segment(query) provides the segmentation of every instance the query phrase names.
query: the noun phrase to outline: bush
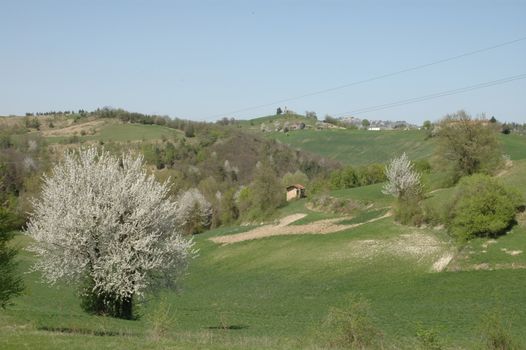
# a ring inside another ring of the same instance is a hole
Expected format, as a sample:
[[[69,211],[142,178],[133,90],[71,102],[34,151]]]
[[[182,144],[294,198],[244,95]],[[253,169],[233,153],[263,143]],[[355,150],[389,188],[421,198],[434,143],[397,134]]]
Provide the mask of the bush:
[[[328,338],[328,343],[329,347],[344,348],[370,349],[381,344],[382,335],[373,323],[369,304],[366,299],[358,298],[351,298],[347,307],[341,308],[331,308],[331,309],[323,325],[323,332],[322,337]]]
[[[163,298],[150,314],[148,314],[146,319],[149,329],[150,336],[154,341],[158,341],[164,337],[169,333],[171,329],[175,327],[176,323],[176,319],[174,315],[174,311],[171,305],[166,298]]]
[[[361,207],[361,205],[349,199],[343,199],[335,198],[325,194],[323,194],[314,196],[310,202],[311,205],[318,210],[326,212],[342,214],[350,214],[355,210]]]
[[[394,216],[397,221],[404,225],[409,225],[420,226],[424,221],[424,213],[421,206],[421,195],[416,195],[411,197],[407,196],[397,200],[394,210]]]
[[[195,132],[193,124],[191,124],[189,123],[185,128],[184,132],[186,137],[191,138],[195,136]]]
[[[501,234],[513,224],[517,209],[521,203],[520,195],[505,188],[494,179],[486,175],[477,174],[462,179],[459,184],[450,206],[451,210],[448,220],[448,225],[451,232],[460,239],[468,239],[478,236],[496,236]]]
[[[439,339],[437,332],[433,329],[424,328],[420,323],[419,325],[416,334],[417,339],[420,346],[419,347],[420,349],[431,350],[439,350],[443,349],[443,345]]]
[[[501,312],[498,310],[493,310],[483,316],[480,327],[480,331],[483,343],[483,347],[489,350],[513,350],[522,348],[515,340],[510,331],[511,325],[509,321],[504,321]]]
[[[422,173],[428,173],[430,172],[432,168],[430,162],[426,159],[422,159],[414,161],[413,162],[413,167],[417,172]]]
[[[357,171],[353,167],[349,166],[343,169],[334,171],[330,177],[330,184],[332,189],[343,189],[357,187],[359,186],[359,177]]]
[[[332,189],[343,189],[369,185],[386,181],[386,176],[384,170],[384,166],[380,164],[371,164],[356,169],[351,166],[348,166],[343,169],[333,171],[330,176],[330,185]]]
[[[385,168],[383,164],[373,163],[375,164],[370,164],[366,166],[361,167],[358,171],[359,176],[360,180],[360,186],[365,186],[386,181],[387,179],[385,172]]]

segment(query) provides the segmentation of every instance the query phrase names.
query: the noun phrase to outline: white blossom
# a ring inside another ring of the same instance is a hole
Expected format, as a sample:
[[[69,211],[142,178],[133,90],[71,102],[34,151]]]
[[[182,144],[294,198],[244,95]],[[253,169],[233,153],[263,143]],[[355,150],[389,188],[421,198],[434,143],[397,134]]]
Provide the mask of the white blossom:
[[[180,224],[186,232],[190,234],[194,232],[188,232],[198,227],[205,228],[210,226],[210,224],[212,213],[212,206],[205,198],[197,188],[191,188],[178,196],[176,200],[177,204],[177,215]]]
[[[383,187],[382,192],[385,194],[392,195],[398,198],[401,198],[407,195],[418,194],[421,190],[420,174],[414,170],[412,164],[404,152],[402,156],[393,159],[386,167],[385,171],[387,179],[387,183]]]
[[[37,165],[35,161],[32,157],[28,156],[24,158],[23,165],[25,170],[28,171],[32,171],[37,169]]]
[[[28,150],[32,152],[36,150],[37,150],[38,146],[37,142],[34,140],[28,140]]]
[[[123,299],[135,295],[142,296],[146,290],[160,285],[174,286],[177,279],[186,269],[188,261],[195,253],[192,240],[183,237],[178,226],[178,204],[168,199],[168,186],[158,182],[143,169],[143,157],[123,156],[120,160],[107,152],[89,148],[76,153],[70,152],[66,153],[63,161],[54,167],[51,176],[45,176],[41,198],[34,203],[34,212],[29,220],[27,232],[36,242],[30,249],[40,256],[34,268],[41,271],[45,279],[52,284],[61,279],[77,281],[88,276],[94,281],[94,292],[111,294]]]

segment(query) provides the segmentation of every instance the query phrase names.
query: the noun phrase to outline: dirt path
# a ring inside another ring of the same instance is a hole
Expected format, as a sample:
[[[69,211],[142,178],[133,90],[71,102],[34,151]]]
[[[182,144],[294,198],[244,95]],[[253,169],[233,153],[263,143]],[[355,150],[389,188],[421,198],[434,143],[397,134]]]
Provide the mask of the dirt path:
[[[280,235],[311,234],[326,234],[333,233],[353,228],[391,216],[392,214],[389,212],[384,215],[361,223],[346,225],[339,224],[337,223],[350,218],[348,217],[343,217],[316,221],[305,225],[289,225],[292,223],[306,216],[306,214],[296,214],[285,217],[277,224],[261,226],[247,232],[210,238],[214,242],[220,244],[230,244],[248,240],[251,240]]]
[[[283,218],[280,221],[277,225],[279,227],[287,226],[288,225],[305,217],[308,214],[301,213],[297,213],[299,214],[293,214]]]

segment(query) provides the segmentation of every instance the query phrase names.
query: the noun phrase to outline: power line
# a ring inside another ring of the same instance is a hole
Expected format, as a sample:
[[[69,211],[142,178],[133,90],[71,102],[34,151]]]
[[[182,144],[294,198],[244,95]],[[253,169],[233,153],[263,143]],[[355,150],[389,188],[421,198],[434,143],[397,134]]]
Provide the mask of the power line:
[[[209,119],[224,116],[270,106],[303,98],[326,93],[345,88],[370,82],[398,75],[432,66],[470,56],[502,47],[526,40],[526,36],[524,36],[519,38],[479,49],[423,64],[407,68],[393,72],[376,76],[362,80],[355,81],[350,83],[340,85],[333,87],[307,93],[293,97],[278,100],[258,105],[251,106],[221,114],[217,114],[209,117]]]
[[[365,113],[392,108],[405,105],[443,97],[480,89],[496,85],[499,85],[526,78],[526,73],[496,80],[477,84],[460,88],[435,93],[418,97],[411,98],[392,102],[383,104],[366,107],[358,109],[345,113],[337,114],[336,117],[341,117],[341,116]]]

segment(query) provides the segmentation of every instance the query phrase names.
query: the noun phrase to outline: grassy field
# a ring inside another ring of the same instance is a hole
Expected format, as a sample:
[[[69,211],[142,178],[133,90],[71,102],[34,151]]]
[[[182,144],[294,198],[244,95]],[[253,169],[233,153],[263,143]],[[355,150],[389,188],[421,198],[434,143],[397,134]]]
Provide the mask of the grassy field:
[[[7,310],[0,310],[0,349],[145,349],[317,349],[326,347],[330,331],[320,336],[323,322],[332,307],[345,307],[351,297],[360,296],[370,301],[373,321],[381,331],[385,348],[409,349],[418,348],[417,331],[422,328],[435,331],[445,348],[478,349],[482,341],[481,327],[487,313],[497,310],[510,324],[508,329],[526,347],[526,310],[523,305],[526,286],[526,214],[521,214],[511,231],[495,240],[476,239],[462,246],[452,241],[442,228],[417,228],[398,225],[391,217],[380,218],[387,214],[393,199],[381,193],[382,183],[369,186],[329,192],[332,197],[356,201],[363,206],[351,216],[341,217],[340,224],[354,226],[340,232],[328,234],[282,235],[224,245],[215,244],[209,238],[243,233],[257,226],[225,227],[196,236],[196,245],[200,253],[193,261],[179,291],[164,291],[152,296],[138,306],[138,320],[130,321],[88,315],[82,311],[73,286],[65,284],[52,287],[41,283],[39,274],[29,270],[36,257],[22,249],[19,259],[26,286],[25,295],[15,298]],[[426,140],[420,131],[369,132],[364,131],[328,130],[269,134],[285,143],[354,165],[389,161],[394,151],[406,151],[412,159],[427,158],[433,153],[434,140]],[[126,141],[181,137],[179,132],[159,126],[108,124],[97,133],[80,139]],[[502,136],[505,153],[513,160],[513,165],[499,173],[499,180],[526,195],[526,138],[513,135]],[[280,208],[274,219],[300,213],[307,215],[290,225],[305,225],[339,216],[306,208],[307,200],[303,199]],[[428,192],[426,201],[444,207],[454,188]],[[447,267],[436,269],[436,263],[446,256],[454,257]],[[31,241],[19,234],[13,242],[23,248]]]
[[[278,140],[293,147],[301,149],[332,159],[338,160],[345,164],[360,165],[374,163],[385,163],[405,151],[411,160],[428,159],[432,156],[435,145],[435,139],[426,139],[425,132],[420,130],[398,131],[337,130],[304,130],[286,133],[268,133],[267,136]],[[511,159],[526,159],[526,137],[517,135],[499,135],[505,154],[509,155]]]
[[[511,134],[513,135],[500,135],[500,139],[502,143],[504,152],[505,154],[509,155],[512,160],[526,159],[526,136]]]
[[[518,268],[526,263],[525,254],[509,252],[526,251],[526,221],[521,218],[511,232],[490,244],[485,239],[476,240],[459,250],[443,231],[430,228],[414,228],[398,225],[389,217],[337,233],[322,235],[310,234],[272,237],[226,245],[214,244],[209,238],[248,231],[250,226],[223,228],[196,236],[199,255],[193,262],[179,292],[164,292],[151,298],[139,307],[140,318],[134,322],[87,315],[81,311],[73,288],[64,284],[56,288],[41,284],[37,273],[24,274],[28,291],[5,311],[0,311],[0,348],[12,349],[29,348],[60,348],[97,349],[103,347],[128,349],[149,348],[258,349],[323,348],[326,344],[319,335],[321,326],[331,307],[344,307],[351,296],[360,296],[370,301],[374,321],[382,333],[386,348],[414,348],[418,345],[416,334],[422,328],[435,330],[446,348],[478,348],[481,343],[480,328],[486,313],[497,310],[511,323],[510,332],[526,345],[524,297],[526,286],[526,269]],[[362,223],[384,215],[391,200],[380,192],[380,184],[365,187],[332,192],[333,196],[373,203],[372,207],[347,220],[346,224]],[[281,209],[282,216],[298,213],[309,214],[298,224],[306,224],[332,215],[307,210],[303,199]],[[522,176],[525,164],[519,161],[501,179],[524,189]],[[440,272],[433,272],[434,263],[443,256],[452,253],[456,255],[450,267]],[[21,270],[27,272],[35,257],[24,251],[21,256]],[[166,328],[160,335],[155,326],[160,314]],[[29,242],[25,236],[18,236],[17,243],[23,246]],[[438,190],[437,197],[446,192]]]
[[[267,135],[293,147],[302,149],[328,158],[337,160],[346,164],[359,165],[373,163],[385,163],[394,157],[393,149],[399,152],[406,152],[411,159],[418,159],[427,158],[433,153],[434,140],[425,140],[425,135],[423,131],[416,130],[406,131],[382,131],[350,130],[305,130],[286,133],[271,133]]]
[[[411,256],[391,251],[363,256],[357,255],[352,246],[366,240],[395,240],[409,232],[407,228],[396,225],[389,219],[385,219],[347,232],[321,236],[313,235],[287,236],[244,242],[227,246],[218,246],[206,240],[211,236],[230,232],[226,230],[206,233],[197,239],[200,255],[193,263],[180,293],[165,293],[142,307],[140,321],[125,321],[86,315],[80,310],[73,290],[66,286],[57,289],[39,284],[36,274],[27,275],[28,295],[15,299],[15,305],[0,314],[0,347],[5,348],[97,348],[102,345],[117,348],[131,348],[172,346],[202,348],[299,348],[316,344],[315,335],[330,307],[344,305],[350,295],[360,295],[371,302],[376,321],[388,344],[412,344],[418,327],[435,328],[446,344],[473,348],[479,341],[478,327],[485,312],[498,306],[514,324],[512,330],[517,337],[523,337],[526,312],[523,307],[523,291],[526,286],[526,270],[467,271],[433,273],[429,271],[432,261],[439,256]],[[150,318],[162,299],[170,306],[169,313],[173,318],[164,337],[157,342],[152,340]],[[418,230],[417,235],[437,235],[433,232]],[[24,270],[32,258],[24,253]]]

